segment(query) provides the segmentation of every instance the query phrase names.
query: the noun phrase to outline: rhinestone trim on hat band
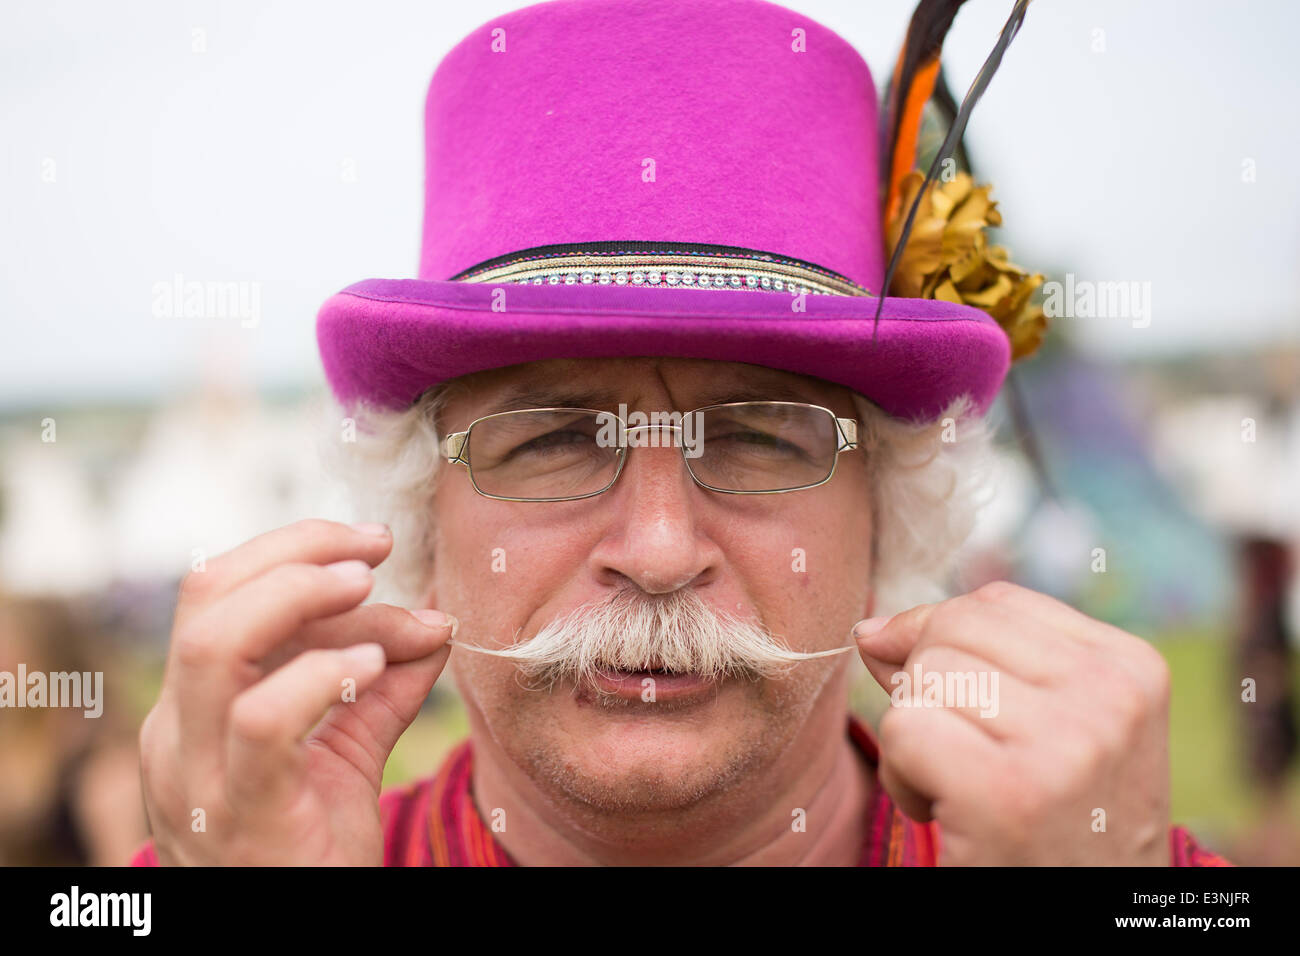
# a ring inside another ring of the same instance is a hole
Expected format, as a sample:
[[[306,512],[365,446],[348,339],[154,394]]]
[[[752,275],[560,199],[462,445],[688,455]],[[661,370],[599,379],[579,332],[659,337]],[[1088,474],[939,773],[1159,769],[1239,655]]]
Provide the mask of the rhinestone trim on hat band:
[[[539,247],[485,262],[456,276],[455,280],[476,283],[507,283],[540,285],[635,286],[651,288],[683,288],[865,296],[872,295],[867,289],[838,274],[809,263],[740,248],[699,244],[674,244],[639,242],[622,242]]]

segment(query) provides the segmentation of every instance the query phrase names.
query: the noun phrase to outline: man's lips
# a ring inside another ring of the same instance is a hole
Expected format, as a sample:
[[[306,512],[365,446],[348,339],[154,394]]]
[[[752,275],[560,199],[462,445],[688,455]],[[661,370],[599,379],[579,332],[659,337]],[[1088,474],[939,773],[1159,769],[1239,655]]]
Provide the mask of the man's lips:
[[[642,700],[647,703],[681,699],[713,692],[718,682],[693,673],[673,673],[653,670],[627,671],[598,670],[594,677],[594,683],[602,692],[628,700]]]

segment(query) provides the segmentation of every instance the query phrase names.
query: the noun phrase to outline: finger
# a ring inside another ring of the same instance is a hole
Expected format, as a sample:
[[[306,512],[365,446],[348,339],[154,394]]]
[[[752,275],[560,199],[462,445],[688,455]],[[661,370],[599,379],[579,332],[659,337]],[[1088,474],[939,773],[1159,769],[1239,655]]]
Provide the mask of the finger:
[[[358,697],[377,680],[386,666],[381,645],[363,644],[341,650],[314,650],[306,652],[239,695],[231,706],[227,739],[226,792],[234,806],[267,808],[298,792],[307,758],[298,744],[333,706],[342,703],[349,684]]]
[[[932,607],[916,635],[906,635],[905,640],[911,643],[909,661],[918,651],[935,646],[953,647],[983,658],[999,669],[1037,686],[1058,686],[1070,680],[1074,670],[1087,652],[1067,636],[1055,629],[1013,613],[1001,606],[975,600],[967,594]],[[886,627],[859,640],[858,645],[865,663],[870,657],[880,661],[880,655],[893,656],[904,643],[893,631],[894,623],[890,622]],[[892,671],[885,671],[885,677],[892,677]]]
[[[310,735],[342,756],[364,773],[378,794],[382,781],[383,769],[397,741],[416,718],[450,656],[451,646],[444,643],[437,651],[421,659],[388,666],[378,681],[352,704],[333,708]]]
[[[904,663],[919,639],[926,622],[938,604],[922,604],[890,617],[875,617],[858,622],[850,632],[861,648],[864,641],[870,640],[871,655],[878,660],[900,666]]]
[[[1119,667],[1140,684],[1146,686],[1152,683],[1151,670],[1163,671],[1164,666],[1159,654],[1150,643],[1117,627],[1091,617],[1049,596],[1011,583],[998,581],[984,586],[970,593],[969,597],[989,606],[999,607],[1026,620],[1036,620],[1041,626],[1041,633],[1050,633],[1074,643],[1078,647]],[[1075,670],[1085,662],[1084,656],[1070,654],[1067,645],[1061,644],[1061,656],[1073,658],[1070,667]]]
[[[280,645],[310,624],[355,608],[369,594],[373,584],[373,574],[364,561],[351,559],[324,566],[309,564],[282,564],[245,583],[212,606],[213,617],[234,623],[228,635],[221,639],[221,651],[249,663],[258,663]]]
[[[1078,642],[1090,647],[1109,646],[1117,640],[1132,637],[1118,628],[1097,620],[1054,598],[1028,588],[1005,581],[995,581],[974,590],[968,596],[988,605],[998,607],[1029,620],[1033,620]]]
[[[219,599],[244,583],[276,566],[289,563],[329,564],[350,559],[358,559],[373,567],[382,562],[391,551],[393,540],[387,525],[367,523],[351,525],[319,519],[307,519],[262,534],[207,562],[203,571],[191,571],[182,582],[177,610],[177,622]]]
[[[1050,691],[1034,686],[1000,669],[987,659],[948,646],[932,646],[918,649],[902,668],[880,665],[893,671],[882,686],[890,693],[890,707],[896,709],[919,708],[944,709],[969,721],[979,730],[997,741],[1032,740],[1041,730],[1043,715],[1050,712]]]
[[[918,822],[927,822],[937,815],[942,816],[945,802],[967,793],[989,774],[995,772],[1000,761],[998,744],[967,721],[942,709],[891,709],[882,718],[880,728],[880,778],[882,785],[906,816]]]
[[[261,661],[262,673],[269,673],[304,651],[315,648],[341,648],[360,643],[380,643],[390,664],[422,659],[446,642],[457,622],[453,617],[435,609],[411,611],[391,604],[365,604],[328,617],[307,622],[294,635],[271,650]]]
[[[888,693],[892,691],[894,685],[892,681],[893,675],[900,670],[901,665],[878,659],[862,646],[859,641],[859,654],[864,664],[879,686]]]
[[[1031,623],[1039,624],[1041,632],[1058,633],[1091,647],[1129,637],[1126,633],[1097,621],[1050,597],[1020,586],[1000,581],[983,586],[969,593],[940,603],[919,605],[890,618],[876,617],[857,622],[851,633],[860,644],[869,638],[873,656],[899,665],[910,654],[936,610],[942,608],[947,609],[955,602],[962,602],[965,607],[980,606],[1000,609],[1004,620],[1019,618],[1019,626],[1008,628],[1008,632],[1024,632]]]
[[[324,567],[306,564],[281,565],[233,590],[177,631],[170,665],[175,662],[168,686],[176,699],[186,756],[199,764],[210,763],[224,731],[227,712],[235,696],[263,675],[258,662],[276,642],[286,640],[310,619],[339,613],[357,605],[371,589],[371,572],[364,562],[353,560]]]

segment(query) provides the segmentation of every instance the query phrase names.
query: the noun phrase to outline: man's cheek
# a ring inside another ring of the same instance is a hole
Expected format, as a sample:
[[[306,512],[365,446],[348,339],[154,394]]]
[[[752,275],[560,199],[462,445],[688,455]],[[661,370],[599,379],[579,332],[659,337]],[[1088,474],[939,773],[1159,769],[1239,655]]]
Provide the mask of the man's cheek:
[[[502,696],[503,678],[499,672],[502,662],[489,656],[456,648],[452,653],[449,668],[463,699],[483,709],[491,705]]]

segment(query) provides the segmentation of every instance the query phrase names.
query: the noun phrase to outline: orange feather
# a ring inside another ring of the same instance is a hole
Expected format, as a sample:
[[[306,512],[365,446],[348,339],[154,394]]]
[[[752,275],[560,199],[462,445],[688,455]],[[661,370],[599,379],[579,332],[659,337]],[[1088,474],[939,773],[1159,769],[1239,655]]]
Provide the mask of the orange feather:
[[[939,59],[937,54],[915,72],[913,83],[908,90],[900,115],[892,156],[892,163],[885,206],[885,221],[890,222],[896,216],[902,179],[915,167],[916,150],[924,108],[932,95],[939,69]]]

